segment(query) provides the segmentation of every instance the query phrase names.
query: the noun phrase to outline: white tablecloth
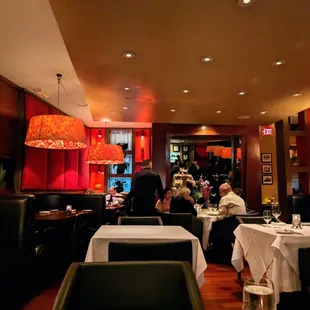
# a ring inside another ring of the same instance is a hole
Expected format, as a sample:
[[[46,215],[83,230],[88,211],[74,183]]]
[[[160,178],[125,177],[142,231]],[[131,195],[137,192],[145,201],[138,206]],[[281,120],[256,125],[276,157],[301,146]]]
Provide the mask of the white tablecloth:
[[[207,251],[208,247],[209,238],[211,229],[212,229],[212,223],[218,220],[216,215],[205,214],[201,213],[196,217],[199,219],[203,222],[203,233],[202,242],[202,246],[205,251]]]
[[[197,281],[199,286],[202,286],[204,282],[204,271],[207,267],[207,265],[198,238],[197,238],[180,226],[150,226],[110,225],[106,225],[100,227],[90,241],[86,257],[85,262],[108,262],[108,246],[110,242],[154,242],[177,241],[191,240],[193,249],[193,258],[192,256],[193,269],[196,275]]]
[[[275,297],[277,304],[279,301],[279,296],[280,292],[287,292],[300,291],[301,288],[299,279],[298,258],[298,248],[310,247],[310,227],[306,227],[296,230],[304,235],[288,235],[280,234],[276,232],[286,229],[292,230],[291,225],[284,227],[266,227],[254,224],[241,224],[234,232],[236,238],[232,258],[232,263],[238,272],[243,269],[243,258],[247,259],[253,279],[258,280],[265,275],[274,282],[275,292]]]

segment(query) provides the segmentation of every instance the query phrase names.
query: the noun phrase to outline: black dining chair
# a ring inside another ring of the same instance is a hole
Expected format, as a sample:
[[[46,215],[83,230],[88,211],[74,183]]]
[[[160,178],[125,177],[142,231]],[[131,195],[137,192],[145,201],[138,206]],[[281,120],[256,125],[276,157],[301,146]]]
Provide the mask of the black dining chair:
[[[110,262],[106,263],[73,263],[68,270],[61,286],[54,304],[53,310],[74,310],[128,309],[177,310],[203,310],[204,306],[194,273],[189,263],[185,262]]]
[[[152,216],[138,217],[132,216],[124,217],[122,216],[118,218],[118,225],[150,225],[154,226],[159,225],[164,225],[160,216]]]
[[[188,261],[192,266],[192,243],[189,239],[185,241],[168,242],[156,243],[136,243],[128,242],[124,243],[116,242],[109,242],[109,261]]]
[[[299,274],[300,282],[301,280],[301,285],[303,300],[304,304],[308,303],[309,306],[310,302],[310,292],[309,294],[310,286],[310,267],[309,263],[310,259],[310,247],[308,248],[300,248],[298,251]]]

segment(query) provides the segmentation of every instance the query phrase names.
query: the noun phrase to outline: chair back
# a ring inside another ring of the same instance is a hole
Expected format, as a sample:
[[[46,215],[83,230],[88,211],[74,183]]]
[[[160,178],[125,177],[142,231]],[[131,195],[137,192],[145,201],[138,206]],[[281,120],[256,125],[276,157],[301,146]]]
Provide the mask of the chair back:
[[[109,261],[187,261],[192,265],[192,243],[189,239],[185,241],[172,242],[156,243],[129,243],[109,242]]]
[[[245,216],[240,215],[235,218],[239,221],[240,224],[266,224],[262,216]]]
[[[13,263],[20,259],[21,259],[30,254],[34,251],[33,243],[33,229],[35,218],[35,214],[33,206],[33,195],[0,195],[0,246],[3,251],[0,257],[0,261]]]
[[[194,273],[190,265],[186,262],[109,262],[107,263],[73,263],[67,272],[54,304],[53,310],[79,310],[86,309],[88,310],[115,309],[187,310],[192,309],[199,310],[203,310],[204,306]]]
[[[133,216],[125,217],[122,216],[118,218],[118,225],[149,225],[153,226],[160,225],[164,225],[160,216],[153,216],[147,217],[149,216],[141,217],[137,217]]]
[[[310,222],[310,196],[308,195],[290,195],[288,196],[289,216],[290,221],[292,217],[292,214],[300,214],[302,223],[303,222]]]

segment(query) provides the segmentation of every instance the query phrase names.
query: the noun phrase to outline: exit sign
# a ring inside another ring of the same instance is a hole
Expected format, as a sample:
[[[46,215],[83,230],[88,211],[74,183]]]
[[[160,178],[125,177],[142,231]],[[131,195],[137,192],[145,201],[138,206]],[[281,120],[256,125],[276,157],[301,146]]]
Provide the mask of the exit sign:
[[[262,136],[273,136],[273,127],[271,126],[263,126],[262,129]]]

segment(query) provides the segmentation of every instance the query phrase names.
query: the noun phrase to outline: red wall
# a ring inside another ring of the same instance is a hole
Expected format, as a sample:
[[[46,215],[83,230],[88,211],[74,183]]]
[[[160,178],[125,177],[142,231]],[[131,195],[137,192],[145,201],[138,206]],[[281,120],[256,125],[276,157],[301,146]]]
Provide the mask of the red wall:
[[[246,194],[246,199],[250,208],[260,211],[261,207],[261,175],[260,171],[261,167],[260,160],[259,137],[259,126],[226,126],[222,125],[216,126],[207,126],[207,130],[202,130],[200,125],[159,124],[155,123],[152,127],[153,138],[152,147],[152,157],[153,169],[160,174],[164,185],[169,183],[170,177],[169,148],[169,144],[171,136],[190,135],[226,135],[224,136],[239,135],[242,139],[242,163],[242,186]]]
[[[49,150],[36,148],[25,146],[24,153],[24,164],[22,178],[21,190],[74,191],[79,191],[88,189],[89,185],[89,165],[86,163],[87,149],[77,150]],[[39,99],[29,94],[25,94],[25,114],[26,130],[27,130],[31,117],[34,116],[44,114],[56,114],[56,109],[39,100]],[[90,138],[90,130],[85,127],[86,134],[89,146]]]

